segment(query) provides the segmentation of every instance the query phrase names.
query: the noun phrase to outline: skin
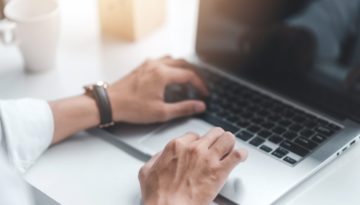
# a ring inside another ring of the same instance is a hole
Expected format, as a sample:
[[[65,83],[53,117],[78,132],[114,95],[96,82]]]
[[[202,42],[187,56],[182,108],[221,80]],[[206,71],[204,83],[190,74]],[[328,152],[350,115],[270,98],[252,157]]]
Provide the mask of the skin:
[[[224,183],[231,170],[240,162],[246,158],[246,151],[234,150],[235,138],[231,133],[224,132],[220,127],[212,130],[202,138],[196,134],[190,133],[169,143],[161,154],[157,155],[144,165],[139,174],[143,198],[146,205],[189,204],[205,205],[213,200]],[[206,108],[205,102],[198,100],[190,100],[174,103],[165,103],[164,98],[165,88],[171,84],[191,84],[204,96],[209,94],[206,85],[188,63],[183,60],[176,60],[168,56],[157,60],[148,60],[122,79],[110,85],[108,93],[113,113],[114,121],[141,124],[164,122],[181,117],[190,116],[204,112]],[[71,98],[49,102],[54,118],[55,128],[53,140],[53,145],[65,139],[75,133],[99,125],[100,121],[100,115],[95,101],[89,93]]]
[[[192,70],[192,66],[183,60],[176,60],[169,57],[165,57],[157,60],[149,60],[141,65],[128,75],[109,86],[108,92],[113,112],[114,121],[141,124],[145,124],[163,122],[180,117],[190,116],[196,114],[206,111],[206,106],[204,102],[197,100],[189,100],[177,103],[164,103],[164,92],[167,85],[174,84],[181,84],[190,83],[204,95],[208,95],[208,91],[206,86],[198,75]],[[49,102],[51,108],[54,116],[55,128],[53,144],[57,143],[67,138],[77,132],[99,125],[100,121],[100,115],[95,101],[91,96],[85,94],[71,98]]]
[[[234,135],[219,128],[214,128],[202,137],[194,133],[189,133],[184,136],[170,142],[166,147],[163,152],[155,156],[147,163],[142,167],[139,173],[139,178],[141,185],[142,195],[145,205],[208,205],[217,195],[231,171],[236,166],[247,158],[247,152],[243,150],[238,150],[234,149],[235,141]]]

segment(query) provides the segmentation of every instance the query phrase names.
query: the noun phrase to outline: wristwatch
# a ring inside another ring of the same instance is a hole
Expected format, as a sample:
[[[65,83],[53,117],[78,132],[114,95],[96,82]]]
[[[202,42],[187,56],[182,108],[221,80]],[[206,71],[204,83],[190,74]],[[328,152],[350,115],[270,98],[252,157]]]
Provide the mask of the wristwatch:
[[[114,125],[115,124],[113,120],[112,111],[111,105],[107,90],[109,86],[109,84],[105,82],[101,81],[98,81],[97,83],[90,85],[84,86],[84,87],[86,94],[91,94],[95,101],[99,110],[100,116],[100,123],[99,128],[106,128]]]

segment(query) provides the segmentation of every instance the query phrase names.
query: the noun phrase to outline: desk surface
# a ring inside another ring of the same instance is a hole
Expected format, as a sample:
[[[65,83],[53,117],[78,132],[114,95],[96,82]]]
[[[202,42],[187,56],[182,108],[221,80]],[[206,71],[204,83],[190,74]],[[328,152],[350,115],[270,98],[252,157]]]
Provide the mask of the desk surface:
[[[42,98],[50,100],[82,93],[82,85],[102,79],[112,82],[127,73],[146,58],[160,56],[169,53],[175,56],[185,56],[193,53],[197,0],[168,0],[169,14],[165,25],[148,37],[136,43],[101,41],[97,12],[97,0],[60,0],[62,8],[62,34],[59,58],[56,69],[38,75],[26,75],[22,69],[22,61],[17,49],[13,47],[0,47],[0,91],[2,99],[28,97]],[[138,204],[140,193],[137,178],[137,173],[143,162],[136,159],[123,150],[101,139],[101,136],[92,136],[86,133],[79,133],[72,139],[50,148],[29,171],[25,177],[29,182],[61,203],[67,205],[77,205],[81,204],[92,205]],[[349,204],[360,204],[360,199],[357,195],[360,189],[360,144],[356,146],[284,197],[278,204],[290,204],[294,205],[313,204],[338,204],[342,202]]]

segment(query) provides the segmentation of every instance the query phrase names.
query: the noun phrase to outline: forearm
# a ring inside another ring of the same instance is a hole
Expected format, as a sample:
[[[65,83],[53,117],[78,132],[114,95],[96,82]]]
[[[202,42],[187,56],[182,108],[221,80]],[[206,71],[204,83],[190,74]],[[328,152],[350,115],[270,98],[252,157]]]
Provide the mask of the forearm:
[[[54,119],[54,134],[52,144],[57,143],[80,131],[99,125],[100,121],[100,117],[98,109],[95,100],[89,96],[85,95],[78,96],[66,99],[49,102],[50,107],[52,111]]]

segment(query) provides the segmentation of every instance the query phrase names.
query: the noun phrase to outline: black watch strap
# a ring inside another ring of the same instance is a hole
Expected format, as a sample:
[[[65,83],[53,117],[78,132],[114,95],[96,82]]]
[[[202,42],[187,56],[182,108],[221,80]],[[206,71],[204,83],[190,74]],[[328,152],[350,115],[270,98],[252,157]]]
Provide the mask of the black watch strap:
[[[91,88],[92,94],[97,104],[99,110],[100,116],[100,123],[99,127],[101,128],[105,128],[114,125],[113,117],[112,114],[112,110],[110,101],[107,90],[107,84],[100,82],[90,87],[93,87]]]

